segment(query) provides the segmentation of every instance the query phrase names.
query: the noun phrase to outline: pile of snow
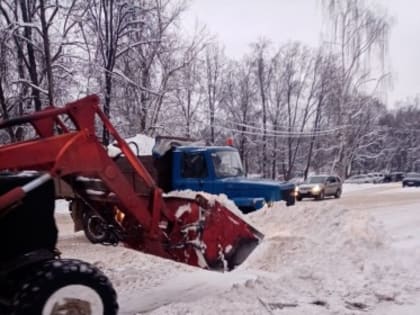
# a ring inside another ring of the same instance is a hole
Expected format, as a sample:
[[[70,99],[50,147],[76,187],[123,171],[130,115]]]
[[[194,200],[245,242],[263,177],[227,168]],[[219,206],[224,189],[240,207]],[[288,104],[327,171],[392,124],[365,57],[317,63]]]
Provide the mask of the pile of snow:
[[[265,241],[247,261],[243,267],[247,268],[250,266],[267,271],[274,271],[292,263],[297,259],[304,261],[301,267],[310,269],[318,265],[320,269],[326,265],[326,259],[339,260],[343,259],[347,261],[362,260],[367,252],[382,247],[385,237],[380,228],[374,225],[374,220],[364,213],[337,208],[333,206],[315,202],[302,204],[296,207],[280,209],[279,205],[276,209],[266,209],[249,215],[251,221],[265,236]],[[293,253],[305,256],[300,258],[295,255],[289,255]],[[345,257],[347,252],[351,257]]]
[[[143,156],[144,155],[152,155],[152,150],[155,144],[155,139],[146,135],[142,134],[137,134],[136,136],[129,138],[125,139],[125,140],[129,145],[132,151],[137,155]],[[121,153],[121,150],[113,143],[108,146],[108,155],[112,157],[114,157],[120,153]]]
[[[254,213],[248,217],[265,235],[263,242],[242,265],[231,273],[208,275],[209,294],[203,294],[198,301],[178,300],[174,299],[171,305],[161,307],[149,314],[315,314],[354,314],[359,311],[366,311],[371,314],[378,305],[387,302],[401,304],[409,302],[412,293],[420,289],[419,278],[413,265],[404,265],[397,256],[390,255],[388,241],[381,225],[365,213],[325,205],[325,202],[286,208],[280,204]],[[194,281],[194,276],[190,276],[177,288],[181,293],[198,288],[206,287],[202,281]],[[194,271],[193,274],[202,277],[203,271]],[[219,279],[218,286],[213,282]]]
[[[197,314],[362,314],[386,315],[395,314],[415,314],[420,304],[420,275],[417,270],[420,265],[420,238],[417,231],[420,214],[414,220],[412,215],[418,213],[418,190],[405,190],[399,187],[383,185],[345,194],[341,200],[334,200],[298,202],[294,207],[287,207],[281,202],[248,215],[243,216],[265,235],[264,239],[243,264],[231,272],[221,273],[204,270],[119,247],[94,246],[88,243],[82,234],[61,235],[59,247],[65,257],[76,257],[93,263],[102,269],[110,278],[119,294],[120,314]],[[387,208],[381,207],[372,208],[372,199],[385,199],[385,191],[389,202],[395,202]],[[194,198],[197,192],[177,192],[183,197]],[[356,209],[352,209],[354,201],[358,201]],[[360,204],[370,202],[361,209]],[[223,196],[217,196],[217,200],[223,200]],[[351,194],[358,198],[351,198]]]
[[[166,152],[170,151],[172,148],[182,146],[199,146],[197,147],[205,146],[206,144],[204,140],[197,140],[189,139],[185,138],[185,139],[177,137],[164,137],[158,136],[156,139],[155,147],[153,149],[153,155],[159,157],[163,156]]]

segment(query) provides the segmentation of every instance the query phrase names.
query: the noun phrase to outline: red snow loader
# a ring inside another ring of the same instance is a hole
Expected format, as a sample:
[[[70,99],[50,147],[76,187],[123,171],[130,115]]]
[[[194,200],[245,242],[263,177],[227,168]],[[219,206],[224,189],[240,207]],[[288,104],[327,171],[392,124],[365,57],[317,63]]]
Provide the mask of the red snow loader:
[[[165,258],[211,270],[229,270],[242,263],[263,238],[262,234],[219,202],[210,200],[199,194],[194,198],[166,197],[141,162],[118,133],[104,113],[100,110],[99,99],[95,94],[57,108],[52,106],[26,116],[0,121],[0,129],[33,128],[33,138],[0,146],[0,169],[17,174],[23,171],[37,171],[39,176],[0,195],[0,213],[10,213],[17,204],[31,191],[52,179],[56,179],[68,186],[79,205],[78,209],[84,209],[96,223],[91,227],[101,227],[114,243],[122,242],[127,247]],[[133,170],[135,178],[128,178],[114,159],[108,156],[106,148],[99,140],[95,126],[103,125],[117,144]],[[44,210],[33,205],[33,212],[40,212]]]

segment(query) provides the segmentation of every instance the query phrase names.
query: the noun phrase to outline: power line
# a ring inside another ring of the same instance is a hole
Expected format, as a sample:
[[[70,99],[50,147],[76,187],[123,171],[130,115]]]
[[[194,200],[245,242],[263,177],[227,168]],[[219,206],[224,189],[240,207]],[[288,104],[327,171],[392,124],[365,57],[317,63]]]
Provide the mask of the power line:
[[[256,135],[261,135],[285,137],[310,137],[320,135],[326,135],[331,134],[343,129],[350,127],[350,125],[346,125],[340,126],[334,128],[312,131],[311,132],[305,131],[298,131],[278,130],[270,128],[271,129],[265,129],[264,133],[264,128],[242,123],[231,121],[227,122],[227,121],[215,118],[223,124],[215,124],[215,126],[225,129],[236,131],[242,133]],[[237,128],[233,127],[229,128],[228,125],[234,125],[238,126]],[[249,130],[238,129],[239,127],[243,127]]]
[[[313,133],[276,133],[266,132],[268,133],[256,132],[250,131],[227,127],[223,125],[221,125],[215,124],[214,126],[218,128],[230,131],[248,135],[261,136],[275,137],[284,138],[309,138],[315,136],[326,136],[331,135],[331,131],[330,133],[323,133],[319,134]]]

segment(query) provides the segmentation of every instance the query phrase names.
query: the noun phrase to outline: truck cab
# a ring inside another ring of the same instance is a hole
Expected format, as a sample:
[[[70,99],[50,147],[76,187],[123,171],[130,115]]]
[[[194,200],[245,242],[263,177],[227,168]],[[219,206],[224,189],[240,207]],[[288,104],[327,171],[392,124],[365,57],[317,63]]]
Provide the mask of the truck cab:
[[[170,190],[184,190],[188,189],[196,191],[204,191],[213,194],[224,194],[235,203],[242,212],[247,213],[261,208],[266,204],[270,204],[276,201],[284,200],[287,205],[293,205],[295,201],[294,193],[295,185],[291,183],[262,179],[251,179],[247,178],[243,168],[239,153],[234,147],[228,146],[177,146],[166,154],[170,154],[171,172]]]

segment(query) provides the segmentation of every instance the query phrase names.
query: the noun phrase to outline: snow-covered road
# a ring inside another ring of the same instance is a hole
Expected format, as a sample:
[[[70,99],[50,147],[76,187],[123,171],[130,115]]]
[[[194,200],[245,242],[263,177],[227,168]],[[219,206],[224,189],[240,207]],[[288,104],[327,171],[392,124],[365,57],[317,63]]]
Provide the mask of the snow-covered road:
[[[403,314],[420,314],[420,207],[420,189],[412,188],[401,189],[400,184],[388,184],[345,185],[342,198],[319,201],[305,200],[292,207],[286,207],[280,203],[247,216],[267,237],[242,266],[229,273],[219,273],[202,270],[118,247],[108,247],[90,244],[81,233],[73,234],[70,219],[61,209],[57,215],[60,232],[59,247],[65,257],[79,258],[98,265],[110,278],[119,294],[120,314],[331,314],[373,314],[378,315]]]

